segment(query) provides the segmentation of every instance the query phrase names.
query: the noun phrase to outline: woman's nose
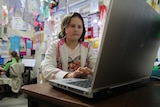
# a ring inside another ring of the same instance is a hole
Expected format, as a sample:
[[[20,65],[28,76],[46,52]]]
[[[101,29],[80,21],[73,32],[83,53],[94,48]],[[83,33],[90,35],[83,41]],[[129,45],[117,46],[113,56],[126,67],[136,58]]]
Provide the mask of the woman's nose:
[[[78,27],[75,27],[74,30],[77,31],[79,30]]]

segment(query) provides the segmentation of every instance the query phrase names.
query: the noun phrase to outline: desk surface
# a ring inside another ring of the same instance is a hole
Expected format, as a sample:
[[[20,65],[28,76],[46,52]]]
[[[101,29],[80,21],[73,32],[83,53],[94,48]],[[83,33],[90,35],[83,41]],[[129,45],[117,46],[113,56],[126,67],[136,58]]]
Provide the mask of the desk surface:
[[[88,99],[75,94],[54,88],[47,83],[42,84],[38,84],[26,85],[21,88],[21,92],[25,93],[30,96],[52,103],[58,104],[63,106],[72,107],[72,106],[77,107],[160,107],[160,81],[151,81],[150,83],[144,86],[140,87],[134,89],[117,95],[107,98],[95,101],[96,100],[88,100]]]

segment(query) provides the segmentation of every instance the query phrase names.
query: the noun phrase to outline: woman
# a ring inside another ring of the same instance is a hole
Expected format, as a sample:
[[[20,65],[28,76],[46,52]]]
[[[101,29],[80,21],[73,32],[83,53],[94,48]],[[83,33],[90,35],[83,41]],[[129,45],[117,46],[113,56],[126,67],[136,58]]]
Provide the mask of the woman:
[[[45,58],[42,63],[42,72],[43,76],[46,80],[53,79],[70,78],[81,77],[85,77],[89,75],[92,75],[92,69],[94,68],[96,60],[96,57],[89,43],[84,41],[85,32],[86,32],[83,19],[81,15],[79,13],[75,12],[70,12],[72,13],[67,14],[62,21],[61,26],[61,30],[58,36],[59,36],[59,39],[52,42],[47,51],[45,55]]]
[[[3,72],[5,72],[6,76],[9,77],[10,77],[9,73],[10,74],[9,70],[11,65],[16,64],[14,63],[19,63],[20,61],[20,59],[16,51],[12,51],[10,54],[10,59],[12,59],[8,61],[4,66],[5,67],[0,67],[0,71]]]

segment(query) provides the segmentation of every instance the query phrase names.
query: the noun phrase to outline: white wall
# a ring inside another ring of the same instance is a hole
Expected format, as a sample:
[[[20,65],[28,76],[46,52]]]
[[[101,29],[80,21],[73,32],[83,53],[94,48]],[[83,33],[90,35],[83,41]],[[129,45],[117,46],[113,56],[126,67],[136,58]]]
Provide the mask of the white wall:
[[[110,0],[100,0],[98,1],[103,2],[103,4],[107,5],[105,6],[109,6],[109,4]]]
[[[9,36],[13,35],[17,35],[18,36],[30,38],[33,37],[34,30],[32,29],[33,30],[24,31],[11,29],[9,26]]]

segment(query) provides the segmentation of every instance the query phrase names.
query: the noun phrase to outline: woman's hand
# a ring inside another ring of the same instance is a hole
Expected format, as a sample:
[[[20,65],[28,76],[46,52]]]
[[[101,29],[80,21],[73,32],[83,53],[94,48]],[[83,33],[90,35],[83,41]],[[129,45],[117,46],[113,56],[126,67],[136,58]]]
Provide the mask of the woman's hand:
[[[83,72],[83,76],[92,75],[93,75],[92,69],[91,69],[87,67],[81,67],[77,69],[81,72]]]
[[[4,72],[4,70],[1,66],[0,68],[0,72]]]
[[[6,73],[0,70],[0,78],[3,77],[3,75]]]
[[[4,68],[0,67],[0,71],[4,70],[2,69]]]
[[[68,73],[69,74],[66,74],[64,78],[74,78],[81,77],[85,77],[89,75],[93,75],[93,73],[91,69],[87,67],[81,67],[76,70],[76,71]]]

